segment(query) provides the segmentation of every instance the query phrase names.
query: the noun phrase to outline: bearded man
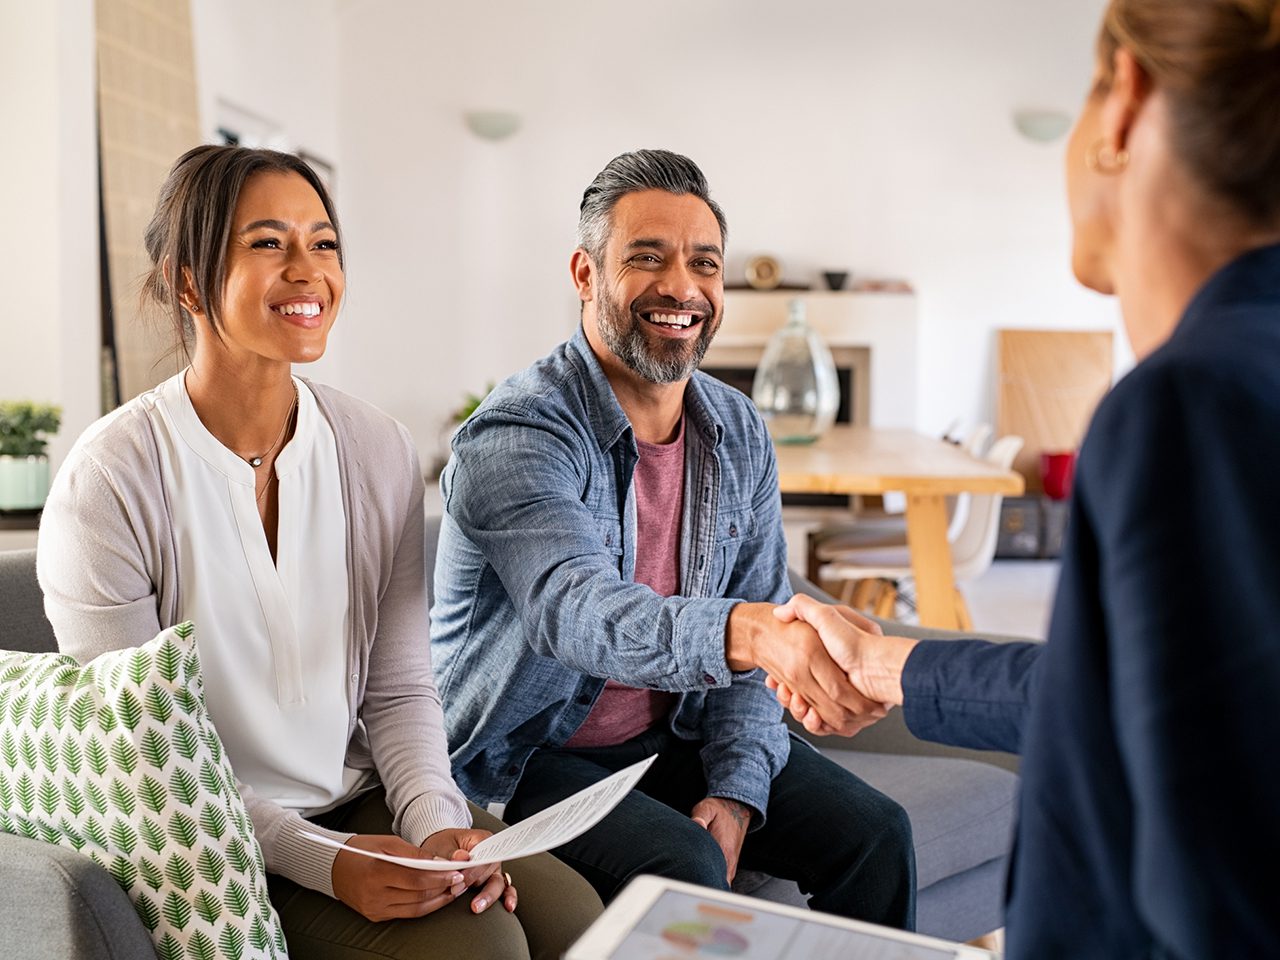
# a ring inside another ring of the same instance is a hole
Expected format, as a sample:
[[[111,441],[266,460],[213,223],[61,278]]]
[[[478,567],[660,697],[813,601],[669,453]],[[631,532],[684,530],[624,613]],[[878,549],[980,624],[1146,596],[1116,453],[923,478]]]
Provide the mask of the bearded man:
[[[827,722],[849,733],[884,711],[854,693],[810,626],[775,618],[773,607],[790,597],[775,458],[766,428],[747,397],[696,370],[722,320],[725,219],[694,162],[666,151],[646,150],[615,157],[585,190],[570,270],[582,307],[579,332],[544,359],[498,386],[458,432],[442,482],[445,508],[437,556],[432,643],[456,780],[475,803],[504,803],[507,821],[521,820],[623,767],[656,753],[659,757],[635,789],[598,825],[556,851],[608,900],[634,875],[648,872],[726,890],[740,866],[797,881],[815,909],[904,928],[914,925],[915,880],[910,826],[901,807],[788,733],[759,667],[799,688]]]

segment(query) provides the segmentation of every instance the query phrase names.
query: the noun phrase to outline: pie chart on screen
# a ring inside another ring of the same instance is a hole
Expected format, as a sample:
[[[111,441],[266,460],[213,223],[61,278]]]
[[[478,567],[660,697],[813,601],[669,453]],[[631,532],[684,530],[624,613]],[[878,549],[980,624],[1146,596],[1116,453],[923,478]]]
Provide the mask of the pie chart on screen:
[[[662,930],[662,939],[686,952],[708,957],[736,957],[745,953],[749,945],[746,938],[736,931],[726,926],[698,921],[672,923]]]

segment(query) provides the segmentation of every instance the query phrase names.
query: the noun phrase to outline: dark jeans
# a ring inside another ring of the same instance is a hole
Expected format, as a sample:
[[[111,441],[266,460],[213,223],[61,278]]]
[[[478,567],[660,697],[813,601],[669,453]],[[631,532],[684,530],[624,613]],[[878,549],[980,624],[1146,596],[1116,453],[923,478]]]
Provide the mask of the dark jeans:
[[[915,865],[910,823],[901,806],[793,737],[789,762],[772,782],[765,823],[748,831],[738,867],[796,881],[813,909],[905,929],[915,927]],[[503,816],[510,823],[518,822],[617,770],[657,752],[660,756],[634,790],[597,826],[553,852],[587,879],[606,902],[634,875],[649,873],[727,890],[725,858],[711,834],[688,818],[693,806],[706,796],[706,783],[699,755],[700,743],[681,740],[666,730],[651,730],[617,746],[535,751]]]

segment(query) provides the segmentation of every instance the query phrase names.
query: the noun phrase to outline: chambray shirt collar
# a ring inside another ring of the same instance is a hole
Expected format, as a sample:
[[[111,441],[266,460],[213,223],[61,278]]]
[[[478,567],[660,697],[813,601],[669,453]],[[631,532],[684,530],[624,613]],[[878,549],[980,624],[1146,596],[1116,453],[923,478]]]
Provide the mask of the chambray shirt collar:
[[[619,403],[599,360],[595,355],[580,325],[567,346],[585,374],[588,405],[592,428],[603,450],[609,450],[631,431],[631,423]],[[709,403],[699,382],[699,374],[695,374],[688,383],[685,393],[685,413],[688,418],[687,426],[697,431],[700,439],[711,449],[718,448],[725,437],[725,425],[713,406]]]

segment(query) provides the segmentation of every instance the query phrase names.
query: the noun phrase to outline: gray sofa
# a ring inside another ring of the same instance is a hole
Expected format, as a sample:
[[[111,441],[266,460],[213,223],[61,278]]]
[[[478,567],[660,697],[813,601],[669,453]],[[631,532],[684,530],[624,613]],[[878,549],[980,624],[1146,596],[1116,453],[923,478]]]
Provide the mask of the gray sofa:
[[[1016,779],[1012,757],[955,750],[915,741],[896,713],[851,741],[827,738],[819,743],[826,754],[897,800],[906,808],[914,828],[920,892],[917,924],[921,931],[953,939],[966,940],[1000,926],[1003,880],[1011,835]],[[0,928],[5,934],[0,954],[11,960],[128,960],[155,957],[150,939],[116,881],[86,857],[66,849],[0,833]],[[0,552],[0,649],[44,651],[56,649],[35,577],[34,550]],[[796,885],[761,875],[743,877],[740,886],[753,894],[790,902],[801,901]],[[427,557],[434,558],[437,523],[428,522]],[[826,598],[811,584],[793,575],[795,588]]]

